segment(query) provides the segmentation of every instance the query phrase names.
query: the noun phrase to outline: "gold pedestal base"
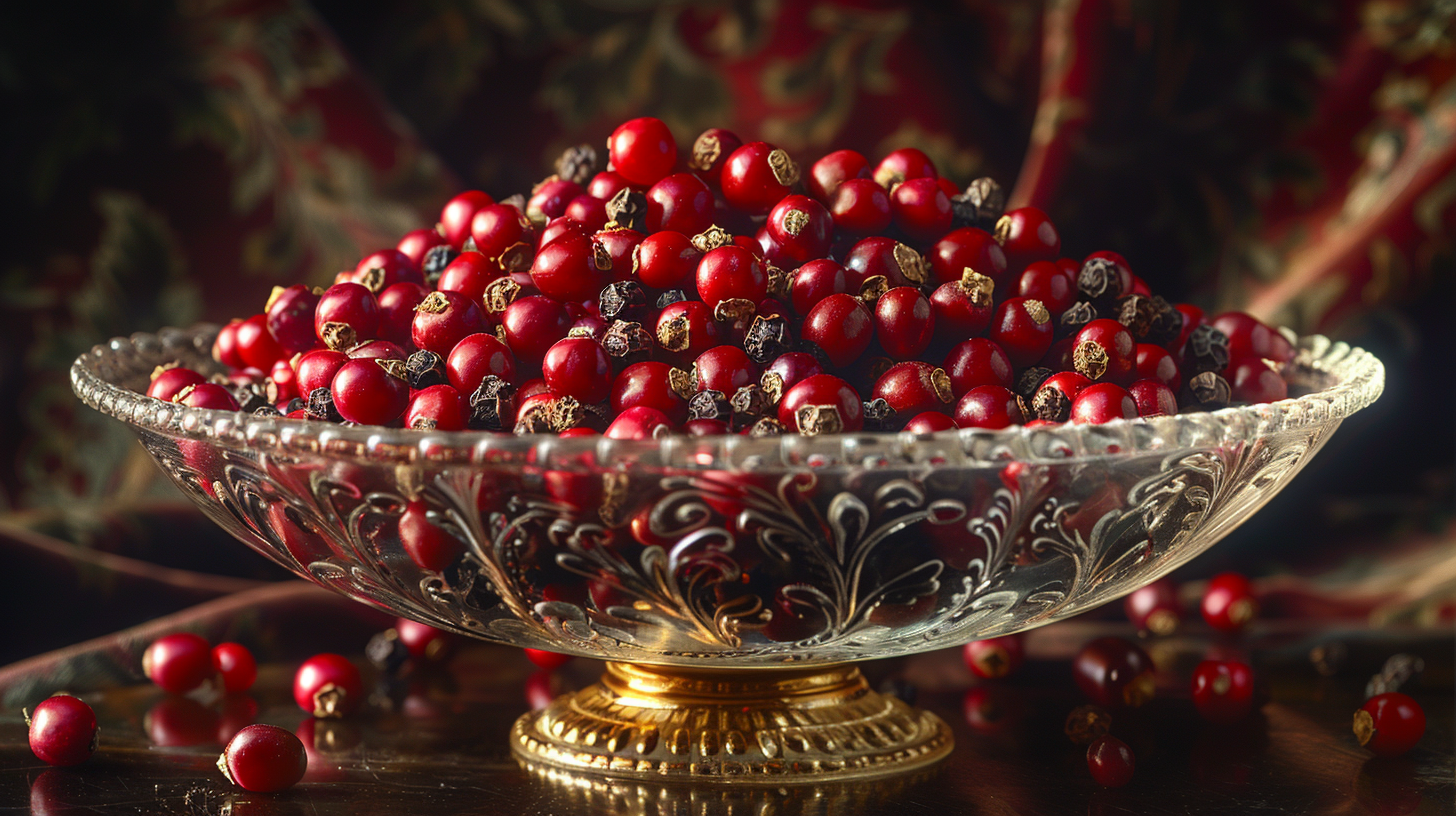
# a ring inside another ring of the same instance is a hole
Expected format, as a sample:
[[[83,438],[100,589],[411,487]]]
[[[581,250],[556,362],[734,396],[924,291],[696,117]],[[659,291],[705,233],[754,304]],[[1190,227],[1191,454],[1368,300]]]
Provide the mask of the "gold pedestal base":
[[[820,783],[909,772],[943,759],[954,745],[950,730],[937,716],[871,690],[859,670],[851,665],[809,670],[724,671],[609,663],[600,683],[556,699],[546,709],[521,716],[512,728],[512,750],[526,767],[541,771],[561,770],[621,778],[706,781],[717,779],[772,783],[796,781]]]

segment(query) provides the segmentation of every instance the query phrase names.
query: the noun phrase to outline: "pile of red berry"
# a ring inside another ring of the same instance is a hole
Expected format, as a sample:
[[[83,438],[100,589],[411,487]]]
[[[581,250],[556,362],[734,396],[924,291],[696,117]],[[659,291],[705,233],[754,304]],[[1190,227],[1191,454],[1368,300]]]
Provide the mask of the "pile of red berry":
[[[1247,315],[1231,312],[1206,321],[1200,309],[1154,296],[1119,253],[1099,250],[1080,261],[1063,257],[1056,227],[1034,206],[1005,210],[1003,190],[988,177],[957,190],[918,149],[895,150],[874,166],[860,153],[844,149],[822,157],[804,175],[784,150],[711,128],[682,156],[663,122],[645,117],[622,124],[610,137],[607,169],[595,173],[598,155],[589,145],[569,149],[531,194],[498,201],[476,190],[448,201],[435,228],[411,231],[395,247],[370,253],[324,292],[299,285],[275,289],[263,312],[223,327],[213,353],[232,373],[212,380],[177,367],[157,371],[147,394],[191,406],[415,429],[535,432],[602,431],[615,438],[644,438],[666,432],[771,434],[904,429],[918,432],[1060,422],[1094,423],[1283,399],[1288,391],[1278,367],[1294,356],[1287,338]]]

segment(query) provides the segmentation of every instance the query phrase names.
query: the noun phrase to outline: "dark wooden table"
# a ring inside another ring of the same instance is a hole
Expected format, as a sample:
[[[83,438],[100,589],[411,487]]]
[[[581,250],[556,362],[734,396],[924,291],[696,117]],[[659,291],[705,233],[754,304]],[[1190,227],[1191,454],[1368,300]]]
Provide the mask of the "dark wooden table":
[[[236,595],[127,632],[0,670],[0,813],[323,814],[504,814],[514,816],[581,813],[764,816],[771,814],[1330,814],[1449,814],[1456,810],[1456,766],[1453,762],[1453,640],[1450,632],[1380,630],[1334,631],[1294,625],[1263,625],[1238,641],[1218,641],[1201,629],[1146,644],[1160,667],[1159,698],[1141,710],[1115,717],[1113,730],[1137,752],[1137,777],[1123,790],[1099,790],[1087,773],[1083,752],[1061,733],[1065,714],[1082,702],[1070,680],[1068,660],[1082,642],[1100,633],[1131,634],[1124,623],[1073,620],[1031,633],[1028,666],[1008,681],[974,685],[953,651],[866,666],[874,681],[909,680],[920,700],[951,724],[958,744],[950,760],[919,776],[828,787],[678,786],[532,775],[520,770],[507,751],[507,729],[528,704],[523,689],[533,669],[517,649],[465,643],[450,662],[380,686],[367,712],[351,720],[312,724],[310,770],[303,784],[280,795],[251,794],[229,786],[215,767],[220,735],[250,719],[298,729],[307,722],[289,695],[292,668],[316,651],[342,651],[358,658],[369,635],[388,623],[379,613],[301,584],[288,584]],[[158,634],[182,627],[250,645],[265,664],[249,700],[205,701],[169,697],[139,677],[139,651]],[[1420,654],[1428,668],[1405,689],[1424,705],[1430,725],[1418,749],[1397,760],[1375,760],[1354,741],[1349,725],[1368,678],[1396,651]],[[94,706],[102,724],[101,748],[91,761],[74,769],[49,769],[29,753],[20,709],[61,688],[77,693]],[[1194,713],[1185,687],[1191,668],[1210,651],[1247,654],[1270,697],[1256,716],[1231,729],[1205,725]],[[1311,646],[1339,640],[1348,656],[1335,676],[1321,676],[1308,660]],[[590,682],[600,664],[578,661],[552,679],[559,689]]]

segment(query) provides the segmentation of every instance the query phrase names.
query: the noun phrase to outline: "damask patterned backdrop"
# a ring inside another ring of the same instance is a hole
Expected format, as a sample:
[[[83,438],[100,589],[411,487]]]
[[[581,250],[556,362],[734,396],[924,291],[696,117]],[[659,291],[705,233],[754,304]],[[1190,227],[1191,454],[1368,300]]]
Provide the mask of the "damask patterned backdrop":
[[[773,141],[805,162],[839,146],[878,156],[898,146],[919,146],[958,184],[988,173],[1055,217],[1069,255],[1116,247],[1154,288],[1215,308],[1240,307],[1303,331],[1320,331],[1369,347],[1388,363],[1387,396],[1356,419],[1287,493],[1193,568],[1310,575],[1328,602],[1397,615],[1449,614],[1456,591],[1456,528],[1452,528],[1452,370],[1456,195],[1456,6],[1442,0],[1238,0],[1207,2],[962,0],[957,4],[766,0],[658,3],[647,0],[315,0],[117,0],[78,13],[62,4],[0,4],[0,86],[7,249],[0,270],[0,506],[7,521],[99,548],[179,501],[122,425],[82,407],[70,393],[65,368],[79,352],[114,335],[242,314],[280,281],[324,282],[363,253],[427,224],[451,192],[474,185],[500,196],[528,189],[565,145],[600,142],[621,119],[650,113],[667,121],[683,144],[710,125]]]

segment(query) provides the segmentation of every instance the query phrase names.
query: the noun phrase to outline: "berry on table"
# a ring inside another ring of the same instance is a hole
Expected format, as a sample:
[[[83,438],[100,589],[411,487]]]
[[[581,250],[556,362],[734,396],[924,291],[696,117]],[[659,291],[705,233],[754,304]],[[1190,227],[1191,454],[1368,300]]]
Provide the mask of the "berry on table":
[[[524,648],[525,655],[533,664],[546,671],[552,671],[565,665],[573,659],[572,655],[557,652],[528,648]]]
[[[1252,621],[1257,614],[1258,606],[1247,577],[1237,573],[1227,572],[1215,576],[1209,580],[1200,604],[1200,610],[1205,621],[1209,626],[1222,631],[1237,631]]]
[[[239,693],[251,688],[256,678],[257,670],[255,659],[250,651],[241,644],[233,642],[224,642],[212,648],[212,666],[221,678],[224,691],[229,694]]]
[[[1135,644],[1119,637],[1101,637],[1086,644],[1073,661],[1073,676],[1079,688],[1093,702],[1107,708],[1138,707],[1152,698],[1155,688],[1153,663],[1146,653]]]
[[[228,743],[216,762],[218,768],[230,782],[246,790],[262,793],[270,793],[287,789],[301,781],[308,768],[307,755],[303,744],[297,736],[285,729],[268,724],[254,724],[241,729]]]
[[[64,694],[58,694],[44,700],[33,709],[25,713],[30,748],[36,757],[49,765],[65,767],[79,764],[89,758],[97,748],[98,729],[96,717],[90,706],[76,697]]]
[[[1175,631],[1181,620],[1182,615],[1175,585],[1169,578],[1162,578],[1135,591],[1124,598],[1124,611],[1129,620],[1140,630],[1161,636],[1168,635]]]
[[[184,694],[199,687],[213,677],[214,670],[211,647],[205,638],[191,632],[180,632],[161,637],[148,646],[142,657],[143,672],[155,684],[172,694]]]
[[[1386,692],[1370,698],[1354,715],[1353,730],[1360,743],[1378,756],[1387,757],[1398,756],[1407,752],[1419,741],[1425,730],[1426,718],[1423,709],[1414,699],[1400,692]]]
[[[1135,769],[1134,756],[1130,748],[1123,742],[1114,737],[1105,735],[1093,741],[1088,747],[1087,760],[1089,771],[1098,785],[1108,788],[1122,787],[1132,780]]]
[[[345,657],[331,653],[321,653],[310,658],[302,664],[295,674],[293,689],[293,696],[299,707],[312,716],[320,718],[335,718],[345,716],[357,710],[363,702],[364,690],[359,670]]]
[[[1252,671],[1247,664],[1234,661],[1205,660],[1194,669],[1191,686],[1191,695],[1196,708],[1204,719],[1217,724],[1227,724],[1243,719],[1252,710],[1254,688]]]

